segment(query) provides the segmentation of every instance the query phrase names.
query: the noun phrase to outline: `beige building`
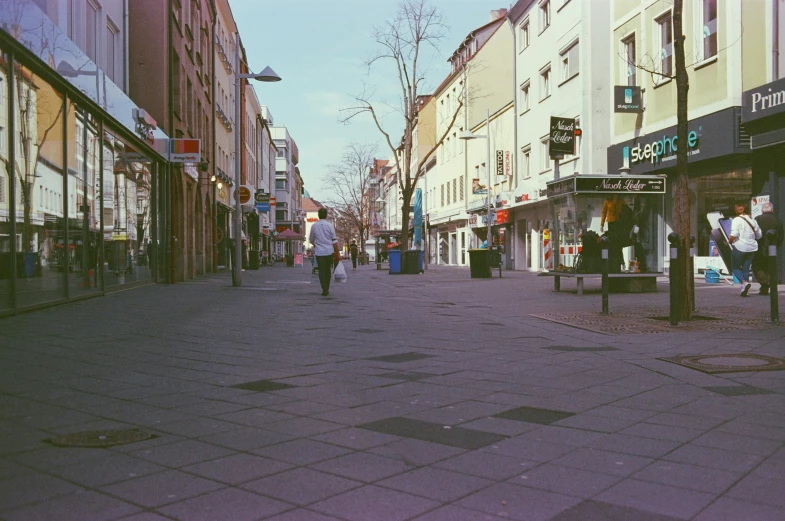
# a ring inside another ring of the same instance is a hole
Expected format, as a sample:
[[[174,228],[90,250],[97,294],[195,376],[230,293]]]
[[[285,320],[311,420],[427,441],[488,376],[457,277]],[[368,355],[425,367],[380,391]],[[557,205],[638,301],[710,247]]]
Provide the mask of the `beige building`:
[[[721,264],[711,232],[712,226],[706,216],[711,211],[733,216],[733,203],[740,199],[749,200],[760,193],[762,183],[753,179],[750,139],[741,122],[742,92],[767,82],[770,51],[767,47],[770,2],[738,0],[694,0],[684,2],[683,30],[687,41],[685,51],[689,82],[689,133],[685,143],[676,139],[676,95],[673,18],[673,3],[667,1],[615,0],[612,5],[613,27],[609,74],[612,84],[631,93],[640,91],[641,111],[612,114],[612,145],[608,150],[608,174],[615,175],[621,173],[631,176],[657,174],[666,176],[668,186],[662,210],[666,225],[652,231],[651,246],[655,251],[666,252],[666,241],[673,213],[671,190],[676,161],[674,152],[678,146],[689,146],[689,163],[692,235],[696,238],[696,268]],[[614,109],[625,101],[618,98],[614,102]],[[658,264],[667,266],[667,257]]]

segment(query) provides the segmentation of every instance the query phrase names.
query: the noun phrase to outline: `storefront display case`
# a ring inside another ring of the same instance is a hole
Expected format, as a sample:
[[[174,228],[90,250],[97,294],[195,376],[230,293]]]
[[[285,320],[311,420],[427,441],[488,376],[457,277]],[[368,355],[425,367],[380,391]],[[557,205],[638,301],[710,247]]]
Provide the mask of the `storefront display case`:
[[[619,176],[576,175],[547,183],[551,224],[545,235],[543,249],[546,253],[546,268],[550,271],[564,273],[600,273],[602,269],[600,238],[604,235],[610,239],[609,256],[609,272],[614,273],[659,273],[663,271],[664,237],[664,198],[666,191],[666,179],[662,176]]]

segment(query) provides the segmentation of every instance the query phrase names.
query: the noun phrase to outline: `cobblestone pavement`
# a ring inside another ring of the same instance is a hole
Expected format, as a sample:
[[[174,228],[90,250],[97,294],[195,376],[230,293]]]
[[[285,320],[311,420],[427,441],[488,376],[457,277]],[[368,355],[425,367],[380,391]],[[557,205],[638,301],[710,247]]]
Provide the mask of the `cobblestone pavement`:
[[[767,323],[768,299],[756,295],[741,299],[733,286],[698,284],[697,314],[718,319],[672,328],[649,317],[668,315],[667,282],[660,280],[658,294],[610,295],[611,317],[602,317],[599,288],[589,283],[580,297],[566,280],[557,294],[550,278],[504,271],[502,279],[470,280],[468,269],[430,269],[423,275],[392,276],[363,265],[325,299],[310,268],[276,267],[244,272],[244,287],[232,288],[227,273],[171,286],[150,286],[0,320],[0,518],[4,520],[280,520],[551,520],[556,521],[785,520],[785,371],[776,371],[766,357],[785,358],[785,328]],[[689,355],[703,365],[701,372],[676,363]],[[103,448],[64,447],[87,440]],[[122,434],[147,438],[120,445]]]

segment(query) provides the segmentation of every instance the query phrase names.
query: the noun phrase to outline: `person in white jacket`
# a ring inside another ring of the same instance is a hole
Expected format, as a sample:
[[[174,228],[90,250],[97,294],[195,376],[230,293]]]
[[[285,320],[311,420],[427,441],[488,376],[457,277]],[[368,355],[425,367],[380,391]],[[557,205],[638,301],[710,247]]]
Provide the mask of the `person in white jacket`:
[[[761,237],[762,233],[758,224],[747,212],[745,203],[740,202],[735,205],[736,217],[732,220],[729,241],[732,247],[731,260],[733,274],[742,285],[740,297],[746,297],[750,289],[749,276],[749,270],[758,247],[757,239]]]

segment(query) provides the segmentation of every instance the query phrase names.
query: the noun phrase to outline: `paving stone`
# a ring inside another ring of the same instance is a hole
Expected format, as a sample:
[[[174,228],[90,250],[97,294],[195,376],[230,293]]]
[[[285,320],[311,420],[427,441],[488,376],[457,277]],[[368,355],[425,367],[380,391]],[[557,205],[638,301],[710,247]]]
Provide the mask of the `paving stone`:
[[[433,509],[439,506],[438,502],[375,486],[365,486],[333,497],[310,506],[311,509],[351,521],[367,521],[371,518],[375,521],[401,521],[406,520]]]
[[[413,439],[402,439],[402,440],[379,446],[368,449],[367,452],[392,458],[403,462],[410,466],[414,466],[429,465],[441,460],[467,452],[461,449],[430,442]]]
[[[481,449],[484,452],[507,455],[529,460],[542,462],[554,459],[574,450],[575,447],[557,443],[544,442],[523,438],[520,436],[511,438]]]
[[[360,425],[357,427],[387,434],[437,443],[454,447],[472,450],[492,444],[506,438],[501,435],[457,427],[447,428],[443,425],[412,419],[398,417]]]
[[[407,471],[413,466],[402,461],[378,455],[361,452],[350,454],[312,465],[314,469],[360,481],[371,483],[387,477]]]
[[[498,434],[510,437],[516,436],[539,428],[539,425],[494,417],[487,417],[461,424],[461,427],[476,430]]]
[[[482,490],[463,499],[458,501],[456,505],[469,509],[509,519],[531,521],[545,521],[580,502],[579,498],[514,485],[507,483],[503,483]]]
[[[298,468],[243,484],[242,488],[267,496],[298,505],[306,505],[364,485],[363,483],[328,474],[311,469],[303,468]]]
[[[412,521],[443,521],[447,520],[452,521],[503,521],[506,517],[499,517],[484,513],[455,506],[450,505],[445,507],[434,510],[422,516],[417,517]]]
[[[587,412],[578,414],[564,419],[557,422],[556,425],[603,433],[613,433],[621,431],[639,423],[638,419],[616,418],[593,414],[594,410]]]
[[[297,437],[306,437],[343,429],[345,427],[341,424],[323,421],[311,418],[300,417],[291,419],[268,424],[267,429]]]
[[[250,454],[242,453],[219,458],[205,462],[187,466],[181,468],[182,471],[212,480],[234,485],[262,477],[267,475],[279,473],[292,468],[290,464]]]
[[[99,488],[98,490],[146,507],[157,507],[176,502],[222,488],[222,484],[177,471],[172,470],[118,483]]]
[[[377,482],[378,485],[408,493],[433,499],[445,503],[453,501],[485,487],[492,485],[493,481],[439,469],[423,468],[408,472]]]
[[[619,432],[627,435],[675,441],[684,443],[694,439],[701,435],[703,432],[699,430],[670,426],[659,425],[651,423],[642,422]]]
[[[50,499],[42,503],[12,511],[3,513],[3,520],[10,521],[54,520],[63,521],[83,521],[87,520],[94,521],[114,520],[140,511],[140,508],[131,504],[93,491],[81,490],[71,494]]]
[[[663,457],[666,460],[702,466],[735,472],[745,472],[750,470],[763,461],[763,457],[751,454],[731,452],[731,451],[702,446],[694,444],[689,444],[676,449]]]
[[[306,509],[296,509],[269,518],[265,521],[342,521],[335,517],[320,514]]]
[[[518,436],[524,439],[530,439],[542,442],[551,442],[578,447],[589,445],[606,436],[604,433],[585,431],[571,428],[565,428],[552,424],[554,425],[545,426]]]
[[[241,427],[234,430],[202,437],[198,440],[207,443],[224,447],[238,451],[247,451],[265,446],[277,444],[295,439],[295,437],[283,433],[251,427]]]
[[[434,355],[428,355],[420,353],[413,352],[404,353],[368,358],[367,360],[390,363],[401,363],[414,361],[432,357]]]
[[[158,509],[161,513],[183,521],[209,521],[223,519],[235,521],[253,521],[291,509],[291,505],[242,490],[228,488],[206,494]]]
[[[212,418],[196,418],[178,422],[170,423],[159,427],[160,430],[171,433],[186,438],[195,438],[232,430],[239,428],[238,424],[223,421]]]
[[[521,474],[540,463],[504,455],[500,455],[484,452],[474,451],[435,463],[434,466],[472,475],[501,481]]]
[[[628,476],[632,474],[636,471],[650,464],[654,460],[637,456],[600,450],[591,448],[579,448],[553,461],[553,463],[557,465],[576,468],[613,475],[618,476]]]
[[[782,476],[772,479],[767,476],[751,474],[743,479],[728,492],[727,496],[735,499],[772,506],[785,509],[785,484],[782,480]]]
[[[699,491],[720,494],[737,482],[744,475],[737,472],[731,472],[667,461],[657,461],[631,476],[635,479],[679,487]]]
[[[645,438],[616,433],[598,439],[588,445],[590,447],[609,451],[649,457],[655,458],[660,457],[672,451],[682,445],[680,442],[650,438]]]
[[[143,459],[159,465],[175,468],[224,456],[231,454],[233,451],[224,448],[193,440],[184,440],[159,446],[133,451],[127,453],[131,456]]]
[[[266,428],[272,423],[296,418],[296,416],[279,412],[258,408],[252,408],[220,415],[215,418],[223,421],[248,426],[262,428]]]
[[[587,500],[565,511],[554,517],[551,521],[667,521],[677,521],[677,518],[651,513],[633,508],[605,503],[593,500]]]
[[[686,490],[681,488],[663,485],[631,479],[627,479],[596,496],[596,500],[681,519],[690,519],[698,513],[715,499],[715,494]]]
[[[720,498],[709,506],[693,519],[696,521],[737,521],[742,519],[746,519],[758,521],[781,521],[783,518],[783,511],[782,507],[775,507],[748,502],[727,498]]]
[[[509,479],[510,483],[572,496],[587,498],[595,496],[612,485],[620,481],[621,477],[561,466],[556,464],[548,463],[532,469],[527,470],[519,476]]]
[[[29,473],[21,476],[3,481],[0,485],[0,511],[7,509],[17,508],[22,506],[46,501],[56,497],[74,493],[82,489],[78,486],[53,477],[38,473]]]
[[[693,444],[723,449],[742,453],[755,454],[766,457],[782,447],[782,443],[770,440],[746,436],[736,435],[717,431],[713,431],[705,434],[693,440]]]
[[[399,437],[375,432],[363,429],[350,428],[340,430],[314,436],[311,436],[312,439],[345,447],[358,450],[362,450],[393,442],[402,439]]]
[[[166,470],[166,468],[141,459],[130,457],[123,454],[112,454],[107,457],[49,469],[50,473],[69,481],[90,488],[94,488]]]
[[[252,450],[253,453],[262,456],[297,465],[307,465],[321,461],[337,457],[351,452],[350,450],[333,445],[327,444],[305,439],[300,439]]]

